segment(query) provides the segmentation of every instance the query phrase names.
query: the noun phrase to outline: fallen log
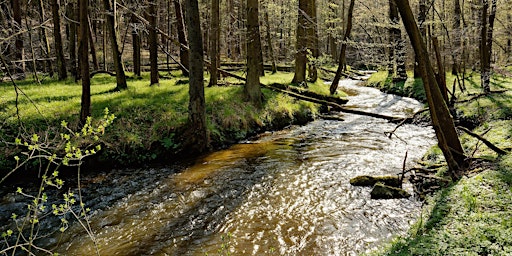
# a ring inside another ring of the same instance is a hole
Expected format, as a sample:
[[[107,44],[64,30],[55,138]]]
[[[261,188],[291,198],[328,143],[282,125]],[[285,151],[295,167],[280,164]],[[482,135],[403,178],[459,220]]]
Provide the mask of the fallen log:
[[[105,70],[97,70],[90,73],[90,78],[92,78],[96,75],[99,74],[107,74],[111,76],[115,76],[117,75],[113,72]]]
[[[260,86],[279,92],[284,93],[290,96],[294,97],[298,99],[320,104],[326,105],[331,107],[335,110],[340,111],[346,113],[369,116],[382,119],[396,123],[401,121],[404,119],[403,117],[389,116],[376,113],[368,112],[363,111],[344,107],[340,104],[333,102],[325,100],[318,99],[306,96],[293,92],[275,87],[271,85],[268,85],[260,83]],[[243,81],[247,80],[243,77],[221,69],[218,70],[222,75],[229,76]]]

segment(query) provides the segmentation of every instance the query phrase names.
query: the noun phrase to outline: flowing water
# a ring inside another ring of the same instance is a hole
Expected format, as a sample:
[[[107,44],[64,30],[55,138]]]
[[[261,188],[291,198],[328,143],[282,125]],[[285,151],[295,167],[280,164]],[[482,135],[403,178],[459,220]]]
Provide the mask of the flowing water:
[[[434,142],[431,128],[412,125],[405,125],[396,131],[396,137],[389,139],[384,132],[393,130],[396,125],[376,118],[344,114],[339,114],[345,121],[318,120],[303,126],[292,127],[282,131],[264,134],[254,139],[199,158],[186,166],[144,170],[121,170],[98,176],[85,178],[83,192],[94,209],[91,219],[91,225],[96,234],[97,244],[101,255],[247,255],[354,255],[370,251],[399,234],[404,234],[419,214],[421,203],[415,199],[370,200],[370,188],[352,187],[348,179],[358,175],[400,174],[404,155],[408,151],[408,164],[412,165]],[[347,79],[341,83],[341,89],[349,92],[351,96],[348,106],[396,116],[412,113],[422,105],[413,100],[385,94],[373,89],[357,86]],[[93,241],[75,224],[60,238],[49,239],[49,243],[59,243],[58,251],[63,255],[94,255]]]

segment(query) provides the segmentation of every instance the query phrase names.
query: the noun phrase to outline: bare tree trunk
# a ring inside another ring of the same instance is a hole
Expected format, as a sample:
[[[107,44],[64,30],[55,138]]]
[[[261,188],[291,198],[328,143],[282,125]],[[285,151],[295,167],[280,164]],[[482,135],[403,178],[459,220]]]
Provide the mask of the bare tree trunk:
[[[453,25],[453,31],[452,35],[453,41],[452,54],[453,60],[452,67],[452,71],[451,71],[453,75],[457,75],[459,71],[460,67],[461,56],[460,51],[461,53],[461,11],[460,0],[454,0],[454,4]]]
[[[298,17],[296,37],[296,43],[295,66],[295,73],[292,82],[296,84],[301,84],[306,82],[306,74],[307,52],[307,32],[308,20],[307,13],[309,2],[309,0],[299,0]]]
[[[82,85],[81,107],[80,116],[80,124],[83,125],[86,123],[86,119],[90,116],[91,112],[91,103],[90,82],[88,54],[88,44],[90,29],[89,25],[88,8],[88,0],[79,0],[80,29],[80,61]]]
[[[337,45],[334,30],[336,27],[336,22],[333,21],[337,18],[337,11],[334,7],[335,5],[335,1],[331,0],[329,2],[329,16],[328,14],[329,21],[328,25],[329,29],[328,38],[328,46],[331,58],[336,61],[338,57],[337,50]]]
[[[190,86],[189,91],[189,105],[188,109],[189,113],[188,123],[189,127],[188,132],[190,132],[187,144],[193,152],[202,152],[206,150],[208,146],[208,139],[206,119],[206,113],[204,89],[203,78],[204,80],[203,67],[204,69],[203,42],[201,31],[198,4],[197,0],[186,0],[186,11],[188,35],[190,46],[190,78],[189,82]]]
[[[433,37],[432,42],[435,53],[437,64],[438,71],[436,75],[436,80],[443,97],[444,101],[449,105],[447,88],[446,81],[446,72],[443,64],[443,60],[441,54],[439,44],[437,37]]]
[[[491,10],[488,16],[487,10],[489,9],[489,0],[482,0],[481,21],[480,51],[481,75],[481,85],[485,93],[489,93],[490,91],[491,62],[493,33],[494,23],[496,12],[496,4],[497,0],[491,0]]]
[[[448,108],[438,87],[433,69],[428,55],[427,48],[417,24],[415,20],[408,0],[395,0],[405,27],[416,55],[419,61],[419,69],[423,81],[428,103],[433,126],[438,140],[438,144],[444,155],[450,171],[450,176],[455,180],[459,179],[462,175],[463,170],[467,167],[466,158],[458,137],[453,121]]]
[[[52,60],[50,59],[51,53],[50,43],[49,43],[47,30],[45,27],[41,27],[41,32],[40,34],[43,45],[42,45],[44,53],[45,56],[48,60],[44,62],[45,68],[45,72],[48,72],[51,77],[53,76],[53,69]],[[40,0],[38,4],[38,10],[40,15],[40,19],[41,25],[44,21],[45,23],[46,15],[46,11],[44,7],[44,3],[43,0]]]
[[[77,13],[77,8],[75,3],[73,2],[69,2],[66,10],[67,14],[71,21],[70,20],[69,27],[69,45],[68,50],[69,48],[70,67],[69,67],[71,75],[75,78],[75,82],[78,81],[78,76],[79,78],[77,67],[77,55],[76,51],[77,33],[77,24],[74,22],[78,20]]]
[[[427,33],[426,26],[425,21],[426,23],[427,11],[427,0],[419,0],[419,7],[418,20],[420,33],[424,41],[425,40],[426,40]],[[415,55],[414,74],[414,78],[421,77],[419,65],[418,66],[419,61],[417,57]]]
[[[349,40],[351,31],[352,29],[353,11],[355,3],[355,1],[351,0],[350,3],[348,11],[347,22],[347,27],[346,27],[340,52],[338,67],[336,73],[336,74],[330,87],[330,94],[333,95],[336,93],[338,86],[339,82],[341,78],[342,71],[346,69],[346,59],[345,61],[346,56],[347,40]]]
[[[24,57],[24,53],[23,40],[21,35],[17,35],[15,38],[15,49],[14,56],[16,60],[21,60],[20,65],[15,67],[15,71],[18,73],[24,73],[25,71],[25,65],[23,61],[22,61]],[[13,22],[13,28],[15,32],[21,31],[22,25],[21,3],[20,1],[22,0],[12,0]]]
[[[266,27],[266,36],[268,48],[268,54],[271,61],[271,66],[272,74],[275,74],[277,71],[276,63],[274,53],[271,36],[270,30],[270,26],[268,13],[268,9],[269,8],[265,7],[264,15],[264,19]],[[267,1],[266,4],[268,4]]]
[[[219,77],[218,69],[220,65],[219,42],[220,38],[220,0],[211,0],[210,33],[209,41],[210,59],[211,63],[209,67],[210,67],[210,77],[209,86],[217,86],[217,82]]]
[[[159,83],[158,62],[158,48],[157,33],[156,29],[157,25],[157,14],[156,7],[159,0],[154,0],[149,3],[149,21],[150,25],[149,32],[149,37],[150,59],[150,85],[157,84]]]
[[[58,78],[60,80],[65,80],[67,77],[66,63],[64,54],[63,49],[62,37],[61,33],[60,18],[59,10],[60,8],[59,4],[57,0],[51,0],[52,14],[54,27],[53,31],[54,35],[54,43],[56,55]]]
[[[141,75],[141,40],[139,28],[140,24],[137,18],[133,15],[132,16],[132,39],[133,55],[134,75],[140,77]]]
[[[309,48],[313,57],[314,61],[309,61],[308,63],[309,67],[308,71],[309,75],[309,80],[315,83],[318,78],[317,64],[319,55],[320,55],[319,48],[318,30],[317,21],[318,21],[317,17],[317,13],[316,0],[310,0],[308,11],[308,14],[310,17],[308,29]]]
[[[257,107],[261,107],[262,103],[262,96],[260,86],[260,81],[259,77],[260,71],[260,65],[258,56],[261,51],[260,30],[259,32],[258,0],[247,0],[247,38],[246,36],[247,44],[247,80],[244,89],[244,93],[247,100],[251,102]]]
[[[92,62],[95,70],[99,70],[99,64],[97,58],[95,44],[94,42],[96,41],[94,38],[94,36],[91,24],[90,23],[90,16],[89,18],[88,24],[89,28],[89,33],[88,37],[89,39],[89,43],[90,53],[92,58]]]
[[[390,35],[390,40],[393,44],[390,50],[389,62],[388,67],[391,74],[394,82],[402,82],[406,80],[407,76],[405,64],[405,54],[404,43],[402,39],[401,30],[398,25],[400,20],[399,13],[394,0],[389,0],[389,18],[391,22]],[[396,70],[394,69],[396,65]]]
[[[113,0],[115,4],[112,4],[111,0],[103,0],[104,6],[106,13],[106,17],[107,27],[109,31],[110,38],[111,44],[111,48],[113,56],[114,66],[116,74],[117,90],[123,90],[128,88],[125,74],[124,67],[122,60],[122,56],[119,47],[117,32],[116,27],[116,15],[115,0]]]
[[[182,72],[184,76],[188,77],[189,75],[189,50],[185,47],[188,47],[188,43],[187,41],[184,21],[183,16],[182,8],[181,4],[179,0],[173,0],[176,14],[177,24],[178,40],[180,44],[180,61],[184,68],[182,68]]]

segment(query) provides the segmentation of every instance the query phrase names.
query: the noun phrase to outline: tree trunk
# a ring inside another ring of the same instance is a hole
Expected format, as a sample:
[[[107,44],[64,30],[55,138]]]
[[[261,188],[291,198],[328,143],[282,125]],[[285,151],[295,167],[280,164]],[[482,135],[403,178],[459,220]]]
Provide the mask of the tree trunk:
[[[422,36],[422,40],[426,41],[426,36],[427,34],[425,20],[426,22],[427,12],[427,0],[419,0],[419,8],[418,19],[420,34]],[[418,57],[415,55],[414,73],[414,77],[416,78],[421,77],[419,65],[418,66],[419,61]]]
[[[443,64],[443,60],[441,54],[439,44],[437,37],[433,37],[432,42],[436,58],[437,66],[438,71],[436,75],[436,80],[443,97],[444,101],[448,104],[449,104],[447,88],[446,81],[446,74],[445,69]]]
[[[50,43],[49,43],[47,30],[45,27],[41,27],[41,33],[40,33],[43,44],[42,46],[43,48],[44,54],[45,56],[48,60],[44,62],[45,68],[45,72],[48,72],[51,78],[53,75],[53,69],[52,60],[50,60],[51,52]],[[43,0],[40,0],[38,4],[38,9],[40,16],[40,22],[42,23],[44,22],[46,17],[46,13]]]
[[[452,41],[453,39],[452,56],[453,60],[452,67],[452,71],[451,71],[453,75],[457,75],[459,71],[460,66],[459,64],[461,60],[461,53],[460,55],[461,49],[461,13],[460,0],[454,0],[454,5],[453,24]]]
[[[268,13],[268,9],[266,6],[264,14],[264,19],[266,27],[266,36],[268,48],[268,54],[271,61],[271,66],[272,74],[275,74],[277,71],[276,64],[272,42],[270,30],[270,26]]]
[[[17,32],[21,31],[22,25],[22,18],[21,1],[23,0],[12,0],[13,21],[13,28],[15,32]],[[15,38],[15,49],[14,56],[15,60],[23,60],[24,56],[24,51],[22,35],[17,35]],[[15,71],[18,73],[24,73],[25,71],[25,62],[21,61],[19,66],[15,66]]]
[[[211,0],[210,33],[209,41],[210,59],[211,63],[210,68],[210,77],[209,86],[217,86],[217,82],[219,77],[218,69],[220,65],[219,43],[220,31],[220,0]]]
[[[75,22],[72,21],[78,20],[76,4],[72,2],[70,2],[69,4],[68,2],[67,10],[66,10],[68,17],[72,20],[69,24],[69,45],[68,49],[69,51],[70,67],[69,67],[71,75],[75,78],[75,82],[78,81],[78,76],[79,78],[77,67],[76,42],[77,34],[77,26]]]
[[[355,1],[351,0],[350,3],[348,11],[347,22],[347,27],[346,27],[340,52],[338,67],[336,73],[336,74],[330,87],[330,94],[333,95],[336,93],[340,79],[341,79],[342,72],[346,69],[346,62],[345,60],[346,56],[347,40],[349,40],[351,31],[352,29],[353,11],[355,3]]]
[[[391,74],[394,82],[402,82],[406,80],[407,76],[405,64],[405,52],[404,43],[401,34],[401,30],[398,24],[400,20],[399,13],[394,0],[389,0],[389,18],[391,23],[391,27],[389,31],[390,35],[390,39],[392,46],[390,50],[389,63],[388,67]]]
[[[80,116],[80,124],[84,125],[91,112],[91,102],[90,83],[88,53],[89,53],[88,48],[89,33],[88,4],[88,0],[79,0],[80,30],[80,61],[82,85],[81,107]]]
[[[489,93],[490,91],[491,62],[493,33],[494,23],[496,12],[496,4],[497,0],[491,0],[491,9],[489,14],[486,12],[489,8],[489,0],[482,0],[481,21],[480,52],[481,74],[481,85],[485,93]]]
[[[308,20],[307,13],[309,2],[309,0],[299,0],[298,17],[296,37],[296,43],[295,66],[295,71],[292,83],[301,84],[306,82],[306,74],[307,52],[307,32]]]
[[[309,44],[308,48],[310,49],[312,56],[314,60],[308,62],[309,66],[308,72],[309,74],[309,80],[315,83],[318,78],[317,64],[319,55],[319,45],[317,19],[317,13],[316,0],[310,0],[308,8],[308,15],[311,17],[308,21],[309,26],[308,27],[308,38]]]
[[[442,151],[448,165],[452,179],[456,180],[460,178],[464,169],[467,165],[463,150],[461,145],[450,113],[437,84],[431,63],[428,55],[427,48],[415,20],[408,0],[395,0],[405,27],[416,55],[419,61],[419,69],[423,81],[433,126],[438,140],[438,145]]]
[[[208,143],[208,139],[206,119],[206,111],[204,89],[203,81],[204,77],[203,70],[204,66],[203,45],[203,41],[201,32],[198,3],[197,0],[186,0],[186,11],[188,35],[190,46],[190,64],[189,62],[190,72],[189,105],[188,109],[189,113],[188,124],[188,131],[189,133],[187,145],[193,152],[203,152],[207,149]]]
[[[117,31],[116,28],[116,15],[115,0],[113,0],[115,4],[112,4],[111,0],[103,0],[104,6],[106,12],[106,16],[107,30],[108,28],[111,44],[111,48],[113,56],[114,65],[116,76],[117,87],[115,88],[118,90],[123,90],[128,88],[125,74],[124,67],[122,60],[122,55],[119,48]]]
[[[261,94],[259,74],[260,74],[259,60],[258,56],[261,51],[261,46],[258,13],[258,0],[247,0],[247,34],[246,38],[247,42],[247,80],[244,89],[244,93],[247,100],[257,107],[261,107],[262,103],[262,94]]]
[[[63,49],[62,37],[61,33],[60,18],[59,10],[60,8],[59,4],[57,0],[51,0],[52,13],[54,28],[53,27],[54,39],[54,43],[56,55],[56,60],[58,76],[58,80],[62,81],[66,79],[67,77],[66,63],[64,54]]]
[[[96,50],[95,45],[95,41],[92,27],[90,21],[90,16],[89,18],[88,25],[89,33],[88,37],[89,39],[89,43],[90,53],[92,58],[92,62],[95,70],[99,70],[99,64],[97,58]]]
[[[329,18],[328,25],[329,29],[328,38],[328,46],[330,55],[333,60],[336,61],[338,57],[337,50],[337,46],[335,34],[334,30],[337,26],[336,22],[335,21],[337,17],[337,11],[334,6],[336,5],[336,1],[330,0],[329,3],[329,11],[328,20]]]
[[[132,15],[132,39],[133,55],[134,75],[138,77],[142,76],[141,75],[141,40],[139,28],[140,24],[134,15]]]
[[[150,85],[159,84],[158,61],[158,48],[157,33],[156,29],[157,25],[157,6],[158,0],[154,0],[149,3],[149,24],[150,22],[149,35],[150,69]]]
[[[183,16],[182,7],[179,0],[173,0],[174,4],[177,22],[177,26],[178,40],[180,44],[180,61],[182,64],[184,68],[182,68],[182,75],[188,77],[189,75],[189,50],[185,47],[188,47],[188,43],[187,41],[184,21]]]

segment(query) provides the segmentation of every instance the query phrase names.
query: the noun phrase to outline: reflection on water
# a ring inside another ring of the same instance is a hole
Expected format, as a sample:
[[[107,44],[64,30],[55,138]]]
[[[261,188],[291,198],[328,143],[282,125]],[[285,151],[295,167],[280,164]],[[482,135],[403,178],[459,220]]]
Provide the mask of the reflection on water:
[[[405,232],[418,215],[420,203],[414,199],[370,200],[369,188],[352,187],[348,182],[351,177],[366,174],[375,175],[400,173],[404,155],[408,150],[409,161],[419,158],[433,143],[433,134],[430,128],[406,125],[395,132],[400,139],[388,139],[383,133],[393,129],[395,125],[374,118],[344,114],[344,122],[320,120],[301,127],[293,127],[287,130],[263,135],[257,139],[200,158],[184,170],[176,171],[180,168],[115,171],[101,181],[108,180],[110,189],[94,190],[92,185],[83,189],[90,197],[101,198],[111,206],[103,210],[96,210],[92,217],[92,226],[96,233],[99,250],[102,255],[215,255],[227,249],[233,255],[354,255],[371,250],[394,236]],[[359,90],[359,95],[352,97],[350,103],[362,108],[396,115],[410,112],[421,107],[417,102],[359,88],[343,83],[351,90]],[[64,255],[92,255],[94,251],[92,242],[79,227],[73,227],[61,241],[58,250]]]

